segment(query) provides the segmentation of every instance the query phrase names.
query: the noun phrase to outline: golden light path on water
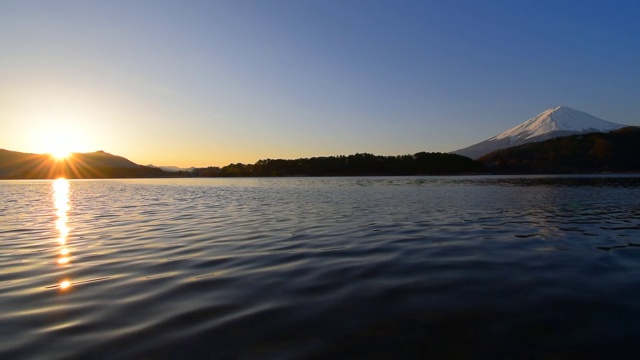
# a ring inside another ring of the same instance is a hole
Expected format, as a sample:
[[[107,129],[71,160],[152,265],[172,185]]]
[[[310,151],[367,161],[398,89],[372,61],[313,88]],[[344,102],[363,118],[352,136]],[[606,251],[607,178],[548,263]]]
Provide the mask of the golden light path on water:
[[[67,213],[70,208],[69,199],[69,181],[63,178],[59,178],[53,182],[53,197],[57,218],[55,224],[58,231],[58,236],[57,240],[59,248],[57,263],[61,266],[67,266],[70,262],[71,256],[70,251],[67,245],[67,238],[69,233],[69,229],[67,225],[68,217]],[[59,283],[59,289],[66,289],[71,286],[71,282],[67,279],[62,279]]]

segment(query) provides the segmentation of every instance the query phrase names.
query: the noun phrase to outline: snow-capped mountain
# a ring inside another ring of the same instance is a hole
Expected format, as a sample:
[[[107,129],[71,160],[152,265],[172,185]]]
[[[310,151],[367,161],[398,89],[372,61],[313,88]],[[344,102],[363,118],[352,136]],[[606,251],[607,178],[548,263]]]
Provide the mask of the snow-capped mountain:
[[[475,159],[496,150],[532,142],[541,141],[557,137],[580,133],[605,132],[625,127],[626,125],[617,124],[600,119],[589,114],[564,106],[559,106],[545,111],[519,125],[505,131],[491,138],[484,141],[459,150],[453,151],[452,153],[469,157]]]

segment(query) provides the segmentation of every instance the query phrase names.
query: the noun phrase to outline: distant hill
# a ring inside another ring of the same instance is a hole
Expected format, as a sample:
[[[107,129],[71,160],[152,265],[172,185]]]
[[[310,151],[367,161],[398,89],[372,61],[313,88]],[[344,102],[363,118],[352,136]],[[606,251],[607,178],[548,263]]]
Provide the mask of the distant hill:
[[[611,172],[640,172],[640,127],[628,127],[605,133],[594,133],[575,135],[547,140],[542,142],[531,143],[495,151],[482,157],[478,160],[486,165],[492,172],[499,173],[588,173]]]
[[[148,164],[147,167],[156,168],[158,168],[168,172],[181,172],[179,171],[189,172],[193,171],[196,167],[184,168],[183,168],[175,166],[156,166],[152,164]]]
[[[46,154],[30,154],[0,149],[0,179],[49,179],[63,177],[71,179],[76,178],[122,178],[145,177],[161,177],[170,176],[170,174],[160,169],[143,166],[134,163],[125,158],[100,151],[88,153],[74,153],[67,159],[58,161]]]
[[[81,163],[89,167],[100,167],[123,168],[140,168],[141,166],[123,157],[111,154],[101,150],[96,152],[86,153],[74,153],[71,159]]]
[[[545,111],[519,125],[505,131],[489,139],[462,149],[451,152],[454,153],[476,159],[493,151],[523,144],[542,141],[553,138],[583,133],[605,132],[622,128],[627,126],[606,121],[593,116],[584,112],[563,106],[559,106]]]

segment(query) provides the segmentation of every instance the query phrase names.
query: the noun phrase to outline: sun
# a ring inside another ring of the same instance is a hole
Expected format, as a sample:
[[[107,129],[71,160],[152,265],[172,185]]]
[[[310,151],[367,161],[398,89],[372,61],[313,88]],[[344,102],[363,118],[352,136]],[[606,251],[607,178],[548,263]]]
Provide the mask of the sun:
[[[59,160],[64,160],[70,157],[72,153],[71,149],[67,146],[64,145],[66,144],[55,144],[57,145],[53,146],[49,152],[52,157],[56,160],[61,161]]]
[[[61,161],[69,158],[74,150],[75,138],[70,132],[58,129],[58,131],[51,131],[47,133],[41,141],[41,145],[50,156],[57,161]]]
[[[64,160],[70,157],[72,153],[70,151],[62,150],[57,150],[50,153],[50,155],[56,160],[61,161],[59,160]]]
[[[25,142],[29,152],[40,154],[47,154],[51,160],[62,162],[71,158],[76,154],[85,152],[94,147],[93,141],[94,131],[84,122],[76,116],[71,115],[67,116],[64,114],[53,113],[48,115],[40,115],[27,119],[31,125],[28,132],[25,132]]]

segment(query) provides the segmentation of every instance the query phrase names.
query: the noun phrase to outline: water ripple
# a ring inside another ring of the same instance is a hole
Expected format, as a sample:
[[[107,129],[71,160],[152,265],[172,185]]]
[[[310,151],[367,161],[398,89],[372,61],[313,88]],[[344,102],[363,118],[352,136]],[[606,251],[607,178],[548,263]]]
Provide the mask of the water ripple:
[[[65,262],[61,262],[59,214],[54,207],[54,188],[49,181],[0,182],[3,248],[0,254],[0,324],[0,358],[243,358],[424,358],[545,358],[550,357],[601,358],[609,355],[613,344],[621,359],[633,353],[634,334],[638,332],[640,256],[640,178],[632,176],[612,177],[532,177],[209,179],[70,181],[66,217]]]

